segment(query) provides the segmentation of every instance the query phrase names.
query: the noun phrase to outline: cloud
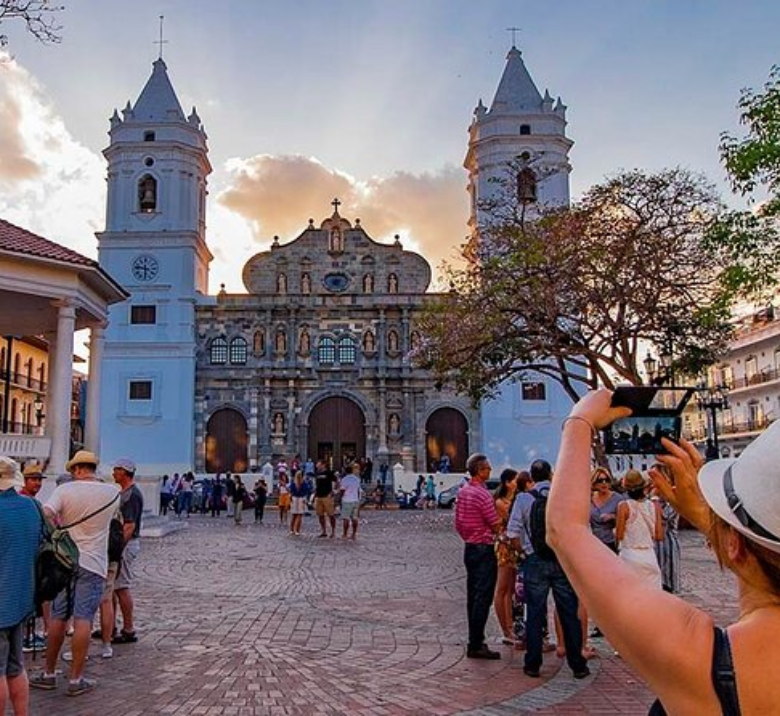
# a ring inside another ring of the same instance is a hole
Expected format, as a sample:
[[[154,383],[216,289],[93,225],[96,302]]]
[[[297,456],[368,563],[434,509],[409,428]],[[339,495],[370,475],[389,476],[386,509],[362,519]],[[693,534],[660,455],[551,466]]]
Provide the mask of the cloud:
[[[51,105],[45,91],[23,67],[4,55],[0,59],[0,217],[92,257],[96,256],[96,241],[93,234],[104,225],[105,199],[105,164],[103,158],[76,141]]]
[[[304,230],[310,217],[318,224],[331,213],[329,202],[336,196],[341,201],[340,214],[351,220],[360,218],[364,229],[376,240],[390,240],[397,232],[406,247],[421,252],[435,269],[443,259],[450,261],[456,258],[456,250],[467,234],[468,201],[465,189],[466,178],[463,171],[449,164],[437,172],[420,173],[397,172],[385,178],[375,177],[362,182],[340,171],[326,167],[316,159],[297,155],[276,156],[264,154],[244,159],[234,159],[227,162],[228,184],[218,197],[218,203],[242,216],[250,223],[256,241],[266,246],[276,234],[290,240]]]

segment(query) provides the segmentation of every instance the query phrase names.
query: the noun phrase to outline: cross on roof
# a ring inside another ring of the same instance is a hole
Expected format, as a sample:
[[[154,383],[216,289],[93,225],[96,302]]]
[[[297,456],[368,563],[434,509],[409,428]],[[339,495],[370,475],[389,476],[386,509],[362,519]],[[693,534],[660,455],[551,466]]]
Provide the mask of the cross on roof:
[[[512,33],[512,47],[515,48],[516,46],[516,33],[521,31],[521,28],[517,27],[508,27],[510,28],[506,28],[506,30]]]
[[[159,44],[159,59],[163,59],[163,45],[168,43],[168,41],[163,39],[163,32],[164,14],[159,16],[160,25],[159,36],[159,40],[153,42],[153,44]]]
[[[342,203],[338,198],[334,198],[334,199],[331,203],[331,205],[335,207],[334,208],[335,213],[338,213],[338,208]]]

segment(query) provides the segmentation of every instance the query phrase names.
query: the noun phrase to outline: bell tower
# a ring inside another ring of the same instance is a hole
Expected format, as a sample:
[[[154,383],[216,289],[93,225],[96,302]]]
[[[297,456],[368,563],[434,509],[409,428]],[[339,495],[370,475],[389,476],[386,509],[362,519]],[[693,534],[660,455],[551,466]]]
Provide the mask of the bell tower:
[[[209,262],[213,259],[205,240],[205,215],[207,178],[212,169],[208,159],[207,137],[195,108],[185,117],[168,75],[162,56],[153,63],[152,73],[134,105],[128,102],[121,114],[115,110],[110,120],[109,145],[103,152],[108,163],[106,228],[98,234],[100,264],[131,294],[127,302],[111,307],[104,352],[101,416],[101,458],[106,461],[125,455],[135,459],[141,475],[190,470],[194,464],[195,306],[207,295]]]
[[[495,179],[506,175],[510,170],[514,171],[519,199],[528,205],[532,214],[535,207],[568,205],[570,200],[569,187],[569,152],[574,143],[566,135],[566,107],[559,98],[554,101],[548,90],[541,95],[525,65],[521,52],[513,45],[507,55],[505,68],[489,110],[479,99],[469,129],[469,145],[463,165],[468,172],[468,190],[471,201],[469,225],[474,237],[481,222],[481,202],[491,197],[496,190]]]

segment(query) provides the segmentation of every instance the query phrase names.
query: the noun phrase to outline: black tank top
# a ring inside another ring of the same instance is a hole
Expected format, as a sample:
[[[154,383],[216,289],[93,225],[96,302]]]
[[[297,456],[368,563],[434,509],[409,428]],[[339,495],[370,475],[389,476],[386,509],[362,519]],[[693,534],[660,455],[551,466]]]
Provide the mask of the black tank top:
[[[711,672],[712,682],[720,703],[723,716],[740,716],[741,712],[739,705],[735,673],[729,640],[725,630],[715,627],[714,632],[714,641]],[[660,701],[656,699],[648,712],[648,716],[666,716],[666,712]]]

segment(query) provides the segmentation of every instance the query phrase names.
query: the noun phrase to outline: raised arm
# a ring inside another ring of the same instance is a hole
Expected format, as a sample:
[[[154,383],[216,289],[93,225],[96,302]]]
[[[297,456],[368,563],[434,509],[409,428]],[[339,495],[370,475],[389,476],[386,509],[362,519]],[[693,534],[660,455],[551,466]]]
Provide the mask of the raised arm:
[[[611,391],[601,390],[587,395],[573,409],[571,418],[564,423],[561,447],[549,498],[547,514],[547,537],[574,587],[590,614],[625,660],[647,681],[671,713],[718,713],[718,704],[710,679],[710,660],[712,649],[713,631],[711,618],[680,599],[646,584],[635,572],[589,531],[590,451],[595,431],[630,413],[626,408],[611,408]],[[658,629],[659,618],[663,620],[664,629]]]
[[[625,533],[629,510],[626,502],[624,500],[618,504],[616,515],[615,537],[618,547],[625,537]]]

